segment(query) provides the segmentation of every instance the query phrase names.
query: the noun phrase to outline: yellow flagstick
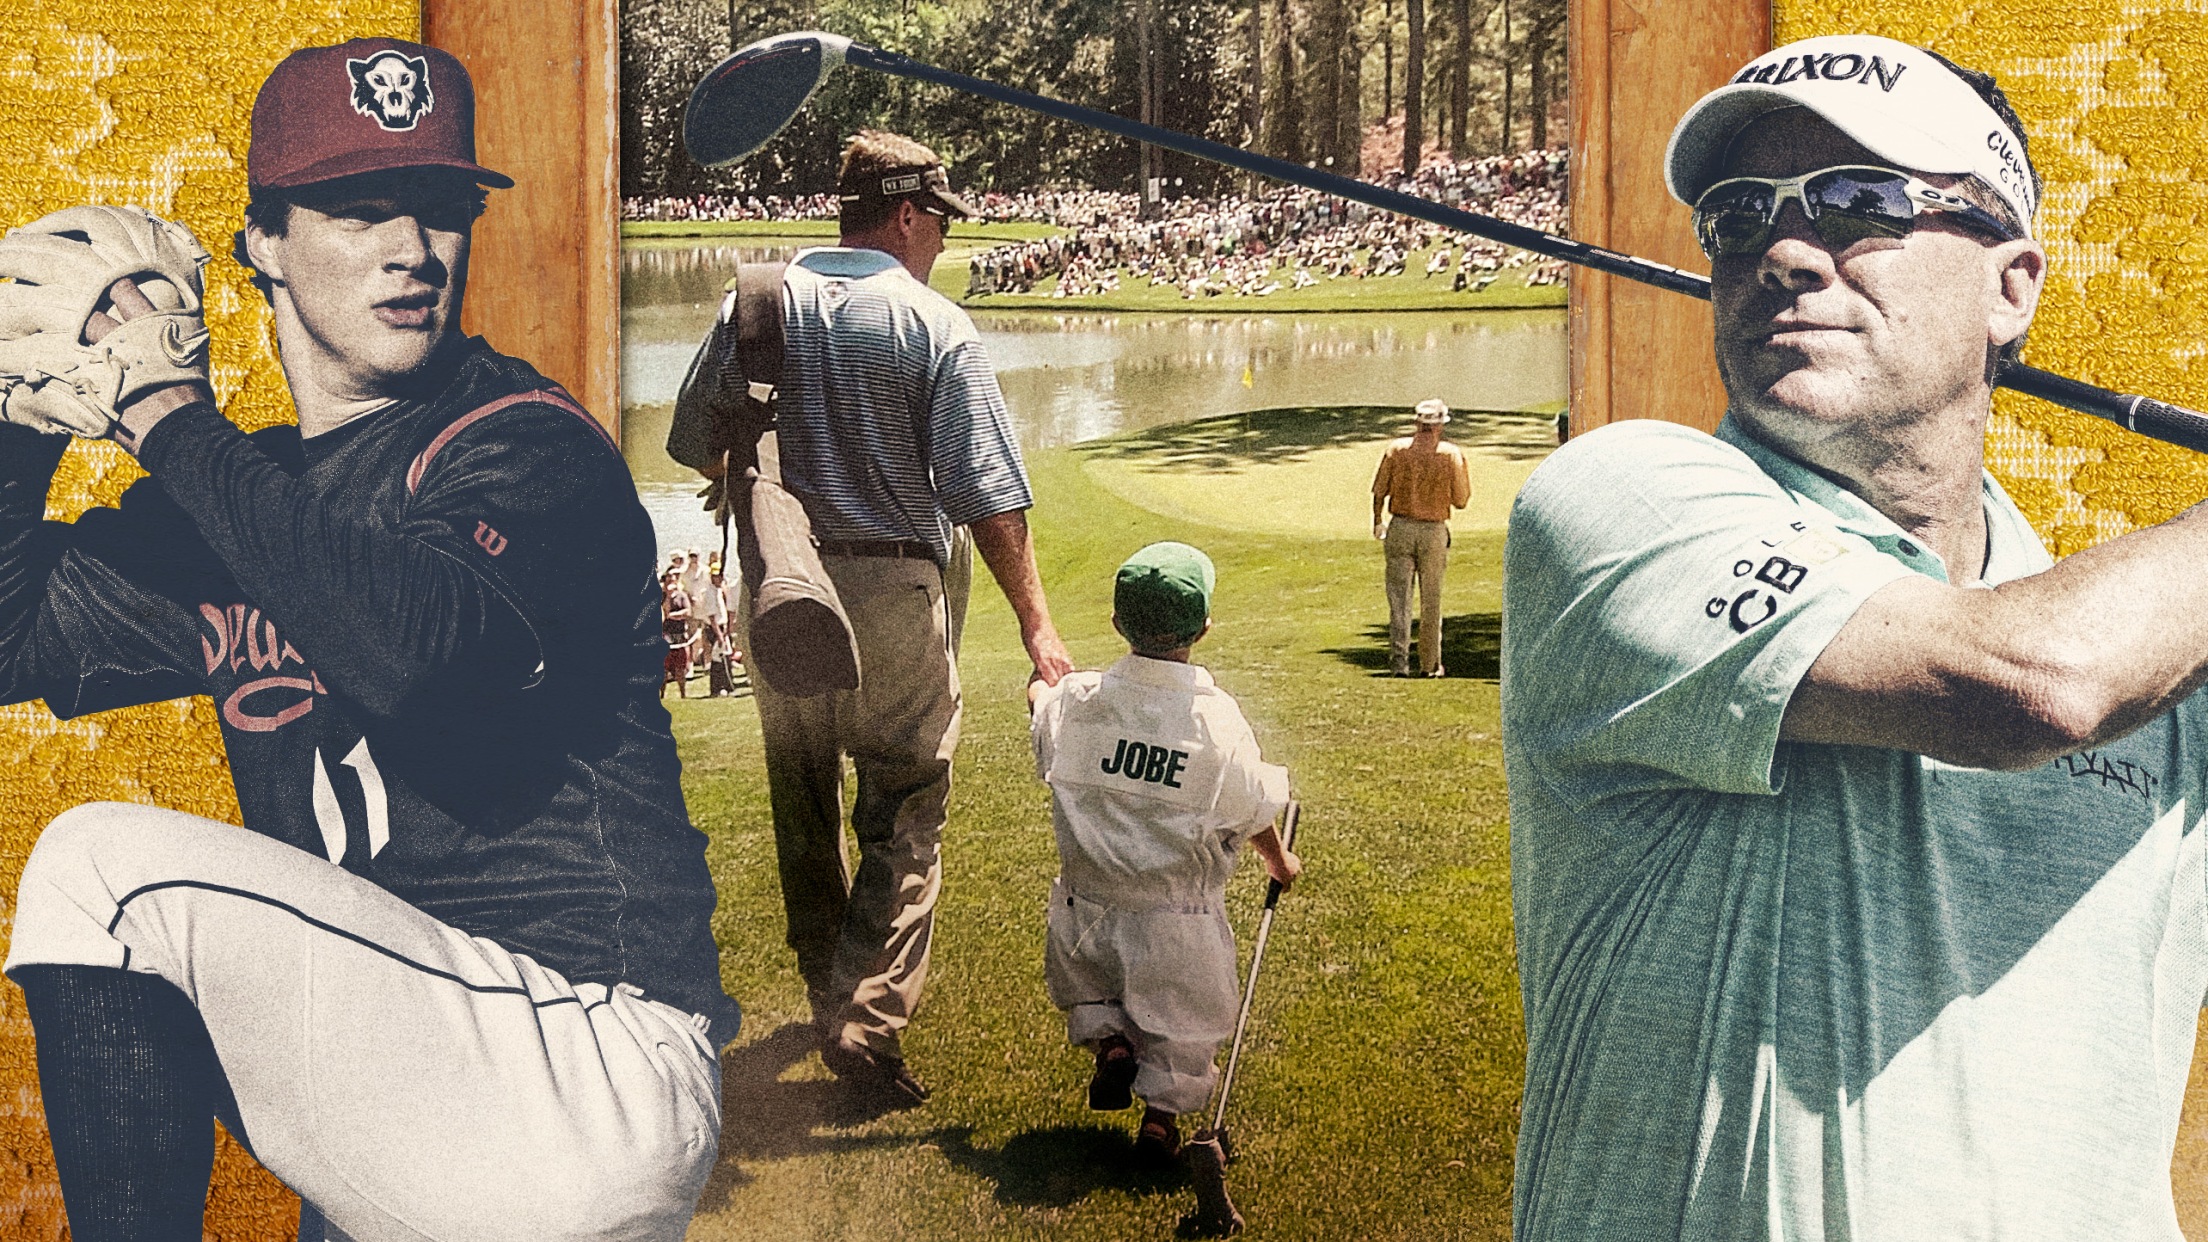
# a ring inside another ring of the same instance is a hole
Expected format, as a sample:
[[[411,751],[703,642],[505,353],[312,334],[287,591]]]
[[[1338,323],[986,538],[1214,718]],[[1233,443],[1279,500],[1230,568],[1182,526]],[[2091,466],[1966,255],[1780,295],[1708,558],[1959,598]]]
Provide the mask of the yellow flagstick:
[[[1248,389],[1254,389],[1254,356],[1246,359],[1245,368],[1241,377],[1242,386]]]

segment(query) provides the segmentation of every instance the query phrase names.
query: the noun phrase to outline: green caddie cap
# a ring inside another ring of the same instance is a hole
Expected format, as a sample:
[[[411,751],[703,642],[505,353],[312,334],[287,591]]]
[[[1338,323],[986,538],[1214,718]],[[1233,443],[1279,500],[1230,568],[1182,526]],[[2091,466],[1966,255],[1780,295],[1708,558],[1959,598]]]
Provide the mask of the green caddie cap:
[[[1203,552],[1187,544],[1168,541],[1147,545],[1125,561],[1116,574],[1114,607],[1122,633],[1136,646],[1184,645],[1200,634],[1209,618],[1209,601],[1217,579],[1213,563]]]

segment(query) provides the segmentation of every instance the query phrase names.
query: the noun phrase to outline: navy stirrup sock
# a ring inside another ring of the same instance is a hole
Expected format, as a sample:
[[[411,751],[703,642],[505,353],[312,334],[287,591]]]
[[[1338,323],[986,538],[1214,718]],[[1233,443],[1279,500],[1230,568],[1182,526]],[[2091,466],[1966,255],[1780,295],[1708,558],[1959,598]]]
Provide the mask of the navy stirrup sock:
[[[213,1118],[221,1115],[237,1136],[236,1107],[203,1023],[186,995],[160,977],[101,967],[32,964],[15,968],[10,977],[23,989],[34,1030],[41,1093],[72,1235],[79,1242],[199,1242],[214,1152]]]

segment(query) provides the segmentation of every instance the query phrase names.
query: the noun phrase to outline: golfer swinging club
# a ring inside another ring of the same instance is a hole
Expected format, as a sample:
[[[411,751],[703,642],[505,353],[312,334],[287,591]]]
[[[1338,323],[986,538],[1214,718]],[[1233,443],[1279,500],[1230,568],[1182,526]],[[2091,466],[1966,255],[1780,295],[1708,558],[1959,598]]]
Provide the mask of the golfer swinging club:
[[[2201,818],[2207,803],[2208,514],[2199,509],[2055,563],[1983,464],[1992,378],[2025,337],[2046,273],[2025,134],[1991,79],[1889,39],[1837,35],[1790,44],[1759,57],[1687,112],[1670,141],[1666,173],[1713,265],[1715,348],[1730,405],[1715,437],[1655,421],[1625,421],[1573,439],[1537,470],[1515,504],[1506,552],[1503,695],[1516,925],[1529,1044],[1514,1198],[1516,1239],[2155,1239],[2178,1242],[2169,1163],[2208,967]]]

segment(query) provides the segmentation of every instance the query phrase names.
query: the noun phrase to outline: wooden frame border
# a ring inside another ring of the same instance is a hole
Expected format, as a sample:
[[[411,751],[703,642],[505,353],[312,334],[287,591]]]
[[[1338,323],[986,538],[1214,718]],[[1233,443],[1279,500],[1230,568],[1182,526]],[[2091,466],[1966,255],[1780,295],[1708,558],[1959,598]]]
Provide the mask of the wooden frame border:
[[[1685,209],[1668,198],[1660,162],[1672,126],[1694,100],[1723,82],[1740,65],[1771,46],[1772,16],[1769,0],[1570,0],[1567,32],[1572,148],[1570,211],[1573,237],[1694,271],[1708,267],[1692,241]],[[1581,268],[1572,274],[1570,288],[1572,430],[1578,433],[1623,417],[1654,417],[1714,430],[1725,400],[1713,363],[1707,304]]]
[[[493,193],[490,209],[476,227],[464,321],[467,330],[482,334],[498,349],[529,361],[567,390],[619,437],[620,308],[618,190],[619,29],[617,0],[422,0],[423,41],[453,52],[468,67],[478,95],[478,146],[482,164],[515,177],[515,189]]]

